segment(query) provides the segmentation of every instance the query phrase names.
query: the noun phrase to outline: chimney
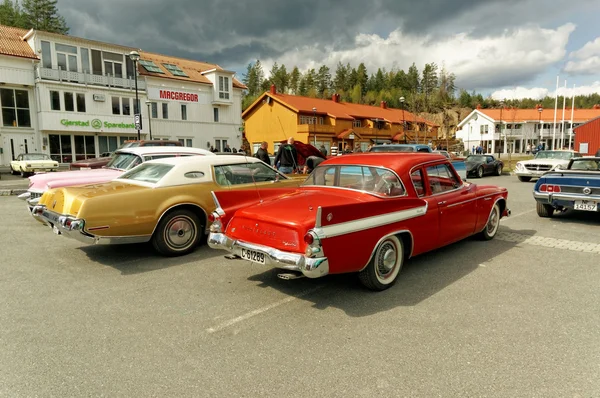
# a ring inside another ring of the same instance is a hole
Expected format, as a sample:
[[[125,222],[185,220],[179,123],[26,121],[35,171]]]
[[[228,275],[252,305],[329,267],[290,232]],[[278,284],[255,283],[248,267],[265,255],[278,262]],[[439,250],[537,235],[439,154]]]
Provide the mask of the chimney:
[[[333,94],[332,97],[332,101],[336,103],[340,102],[339,101],[339,99],[338,94]]]
[[[386,101],[381,101],[380,106],[383,109],[387,109],[387,105]]]
[[[599,104],[595,104],[593,107],[593,109],[598,110],[596,109],[600,109],[600,105]]]
[[[481,104],[477,104],[476,109],[481,110],[479,109],[483,109],[482,108]]]
[[[273,83],[270,87],[270,94],[275,95],[276,93],[276,87]]]

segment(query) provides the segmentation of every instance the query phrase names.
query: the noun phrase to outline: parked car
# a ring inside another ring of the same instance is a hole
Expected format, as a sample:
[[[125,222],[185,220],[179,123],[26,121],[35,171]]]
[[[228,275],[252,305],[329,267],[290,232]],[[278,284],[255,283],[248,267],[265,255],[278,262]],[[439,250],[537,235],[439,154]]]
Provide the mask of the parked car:
[[[248,190],[232,192],[222,191],[214,193],[216,210],[213,214],[208,243],[211,248],[226,250],[248,261],[281,269],[280,279],[294,279],[301,276],[316,278],[329,274],[357,273],[364,286],[374,290],[383,290],[393,285],[405,261],[412,257],[463,239],[474,234],[485,240],[490,240],[496,235],[501,217],[509,215],[506,188],[464,183],[446,158],[437,154],[409,153],[404,156],[389,154],[357,154],[332,158],[321,163],[300,187],[274,191]]]
[[[192,156],[188,157],[173,157],[145,162],[130,170],[108,183],[53,189],[46,192],[32,211],[34,217],[52,228],[54,232],[90,244],[115,244],[152,242],[154,248],[163,255],[174,256],[186,254],[194,250],[205,234],[208,216],[215,208],[210,191],[227,190],[233,192],[239,189],[252,187],[277,188],[301,185],[302,180],[289,178],[275,170],[256,158],[239,156]],[[254,191],[258,198],[262,191]]]
[[[28,191],[18,196],[19,198],[25,200],[31,210],[35,204],[37,204],[43,193],[49,189],[70,186],[88,184],[94,184],[108,182],[119,176],[126,171],[146,161],[169,157],[202,155],[207,156],[215,156],[212,152],[203,149],[184,147],[132,147],[117,150],[108,165],[100,169],[81,170],[67,171],[58,173],[37,175],[30,177],[30,182]]]
[[[26,154],[19,154],[16,159],[10,162],[10,168],[11,174],[16,175],[20,173],[22,177],[26,177],[32,175],[33,173],[40,172],[54,171],[58,170],[59,163],[51,159],[49,155],[38,153],[28,153]]]
[[[566,167],[572,158],[581,157],[580,153],[570,150],[551,150],[547,151],[543,150],[537,152],[534,158],[530,160],[516,162],[515,174],[518,176],[519,181],[528,182],[533,178],[539,178],[546,172],[555,170],[557,166]]]
[[[598,212],[598,205],[600,201],[600,157],[579,157],[571,159],[565,168],[559,167],[554,171],[546,173],[536,182],[533,193],[536,203],[537,214],[541,217],[552,217],[554,212],[570,210]]]
[[[73,162],[69,166],[70,170],[74,170],[102,168],[110,162],[113,155],[111,152],[104,152],[99,156],[101,157],[85,159]],[[126,141],[116,150],[137,147],[144,147],[149,146],[153,147],[158,146],[184,146],[180,141],[164,140],[132,140],[130,141]]]
[[[472,176],[476,177],[481,178],[486,175],[494,175],[499,176],[502,174],[503,166],[503,162],[492,155],[487,154],[483,155],[468,155],[465,161],[467,176]]]
[[[382,144],[380,145],[376,145],[372,146],[369,152],[427,152],[431,153],[433,151],[429,145],[423,144]]]

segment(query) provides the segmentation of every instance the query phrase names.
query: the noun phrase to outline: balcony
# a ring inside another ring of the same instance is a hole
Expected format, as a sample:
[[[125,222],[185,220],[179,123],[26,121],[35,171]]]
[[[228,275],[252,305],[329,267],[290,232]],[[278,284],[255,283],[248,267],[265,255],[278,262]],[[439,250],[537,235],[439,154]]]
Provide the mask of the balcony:
[[[328,134],[335,134],[335,126],[324,125],[316,124],[317,125],[309,124],[298,124],[297,127],[297,133],[307,133]]]
[[[35,71],[35,78],[41,80],[46,80],[60,82],[66,82],[87,85],[94,85],[99,86],[120,88],[134,90],[135,88],[135,80],[133,79],[121,78],[113,77],[109,75],[105,76],[86,73],[74,72],[51,68],[37,67]],[[146,90],[146,84],[144,80],[138,79],[138,90]]]

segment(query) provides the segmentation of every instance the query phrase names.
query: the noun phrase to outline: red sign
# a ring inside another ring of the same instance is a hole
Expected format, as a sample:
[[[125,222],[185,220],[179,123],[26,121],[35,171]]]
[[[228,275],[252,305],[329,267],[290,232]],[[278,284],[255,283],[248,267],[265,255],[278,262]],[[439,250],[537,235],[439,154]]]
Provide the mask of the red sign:
[[[198,102],[198,94],[194,94],[185,92],[174,91],[168,90],[164,90],[160,89],[159,92],[159,99],[170,100],[182,101],[191,102]]]

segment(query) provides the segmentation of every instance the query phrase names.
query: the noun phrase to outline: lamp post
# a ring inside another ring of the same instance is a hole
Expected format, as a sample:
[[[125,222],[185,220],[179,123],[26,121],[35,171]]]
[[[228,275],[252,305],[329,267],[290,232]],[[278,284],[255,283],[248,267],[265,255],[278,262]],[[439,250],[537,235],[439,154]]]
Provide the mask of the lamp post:
[[[313,129],[314,139],[313,137],[314,146],[316,147],[317,144],[316,139],[316,114],[317,108],[315,107],[312,108],[313,112],[313,122],[315,127]]]
[[[400,97],[399,100],[402,111],[402,121],[404,140],[406,144],[407,142],[406,127],[404,109],[404,105],[405,99],[404,97]]]
[[[541,124],[541,120],[543,109],[542,105],[540,104],[537,109],[539,114],[539,136],[538,145],[540,145],[542,140],[542,129],[543,125]]]
[[[150,107],[151,107],[152,102],[149,100],[146,101],[146,102],[148,110],[148,114],[149,122],[148,127],[149,125],[149,139],[152,140],[151,123],[151,118],[152,116]]]
[[[138,92],[137,69],[137,63],[141,57],[138,52],[134,50],[129,53],[129,57],[133,63],[133,69],[135,84],[135,113],[134,117],[135,125],[137,132],[137,140],[140,141],[141,119],[141,110],[139,106]]]

